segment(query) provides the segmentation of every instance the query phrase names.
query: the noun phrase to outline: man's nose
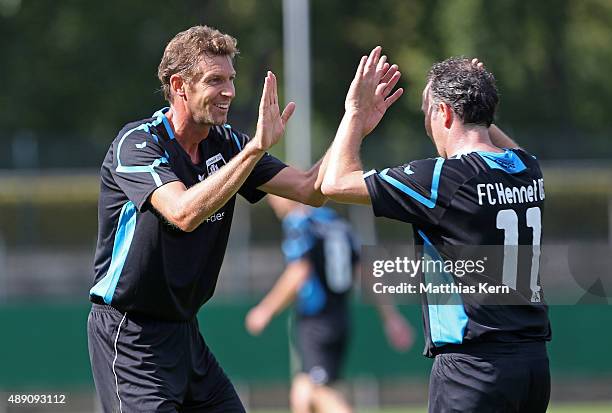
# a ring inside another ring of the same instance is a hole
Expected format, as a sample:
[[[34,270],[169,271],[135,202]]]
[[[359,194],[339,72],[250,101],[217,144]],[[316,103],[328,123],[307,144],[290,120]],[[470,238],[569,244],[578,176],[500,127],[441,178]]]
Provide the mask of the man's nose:
[[[235,97],[235,88],[233,84],[232,84],[230,85],[229,85],[223,89],[222,94],[223,96],[233,98]]]

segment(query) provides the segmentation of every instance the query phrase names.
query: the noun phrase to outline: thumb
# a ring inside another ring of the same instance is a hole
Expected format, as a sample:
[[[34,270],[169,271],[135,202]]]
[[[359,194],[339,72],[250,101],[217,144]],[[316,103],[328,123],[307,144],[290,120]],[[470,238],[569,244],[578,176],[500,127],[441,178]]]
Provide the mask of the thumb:
[[[284,126],[285,125],[286,125],[289,119],[293,114],[296,108],[296,104],[294,102],[290,102],[285,108],[282,113],[281,118]]]

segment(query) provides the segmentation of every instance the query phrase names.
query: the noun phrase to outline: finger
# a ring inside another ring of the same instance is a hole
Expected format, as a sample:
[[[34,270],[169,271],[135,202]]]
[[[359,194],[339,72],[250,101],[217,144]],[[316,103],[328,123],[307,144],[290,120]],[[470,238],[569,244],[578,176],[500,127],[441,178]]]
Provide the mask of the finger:
[[[289,103],[285,108],[282,113],[281,118],[284,126],[285,125],[286,125],[288,121],[295,111],[296,105],[294,102],[289,102]]]
[[[378,62],[377,67],[377,71],[380,72],[384,73],[384,67],[386,63],[387,59],[387,55],[383,55]]]
[[[484,67],[484,63],[479,61],[479,59],[477,58],[473,58],[471,62],[471,63],[479,69],[483,69]]]
[[[272,92],[272,104],[274,105],[278,105],[278,93],[277,80],[276,75],[272,72],[271,71],[272,83],[272,87],[273,85]]]
[[[399,98],[403,94],[404,90],[403,88],[398,88],[392,95],[385,99],[385,108],[387,109],[396,102]]]
[[[356,80],[360,79],[363,74],[365,66],[366,60],[367,60],[367,56],[362,56],[356,72],[355,77],[354,79]]]
[[[401,72],[397,71],[396,71],[391,78],[387,83],[383,91],[385,97],[386,96],[393,90],[393,89],[397,84],[401,76]]]
[[[375,90],[375,96],[378,96],[383,95],[384,97],[384,90],[386,89],[387,85],[386,83],[381,83],[379,84],[378,84]]]
[[[269,78],[267,75],[264,80],[264,84],[261,98],[260,103],[260,108],[259,106],[260,113],[264,111],[265,109],[269,104],[269,91],[270,87],[269,82]]]
[[[274,88],[275,90],[274,84],[274,80],[273,75],[271,71],[268,72],[269,84],[269,90],[268,99],[269,105],[273,105],[274,103]]]
[[[384,83],[384,81],[383,80],[388,71],[389,71],[390,67],[389,63],[385,62],[380,69],[380,70],[377,69],[378,72],[381,77],[379,83]]]
[[[264,90],[265,102],[266,107],[270,105],[271,104],[270,100],[271,88],[271,82],[270,73],[271,72],[267,71],[265,79],[265,86]]]
[[[367,64],[366,62],[365,72],[369,72],[370,71],[377,65],[380,54],[382,49],[379,45],[373,49],[368,57]]]
[[[276,102],[276,79],[274,73],[271,71],[269,71],[268,74],[270,84],[269,97],[269,101],[270,105],[274,105]]]
[[[390,66],[385,73],[381,79],[380,83],[388,83],[394,74],[398,72],[398,66],[394,64],[395,65]]]

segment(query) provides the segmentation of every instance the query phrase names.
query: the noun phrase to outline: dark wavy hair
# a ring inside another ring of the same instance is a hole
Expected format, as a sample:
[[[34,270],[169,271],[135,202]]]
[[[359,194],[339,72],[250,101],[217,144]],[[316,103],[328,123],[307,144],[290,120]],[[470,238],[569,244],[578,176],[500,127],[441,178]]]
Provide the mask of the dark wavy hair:
[[[494,76],[484,68],[479,68],[472,64],[470,59],[462,57],[453,57],[433,65],[428,74],[428,82],[431,82],[430,93],[434,104],[442,102],[448,104],[458,116],[462,119],[465,124],[473,124],[490,126],[493,122],[495,113],[499,100],[498,93]]]

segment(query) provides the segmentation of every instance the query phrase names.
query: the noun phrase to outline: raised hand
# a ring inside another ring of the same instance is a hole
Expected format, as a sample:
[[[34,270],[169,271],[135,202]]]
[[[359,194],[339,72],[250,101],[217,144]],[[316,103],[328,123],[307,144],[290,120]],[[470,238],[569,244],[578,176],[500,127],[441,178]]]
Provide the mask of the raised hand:
[[[345,112],[357,115],[361,122],[363,136],[369,134],[378,124],[387,110],[403,93],[403,89],[399,88],[393,92],[393,88],[397,85],[401,75],[396,64],[392,65],[386,62],[386,56],[381,56],[382,47],[378,46],[372,50],[369,56],[363,56],[360,62],[346,97],[345,104]]]
[[[281,115],[278,103],[277,88],[277,80],[275,74],[268,70],[265,80],[259,108],[259,114],[256,133],[253,140],[260,150],[266,150],[278,142],[284,133],[287,122],[292,115],[295,109],[295,103],[291,102],[287,105]]]

